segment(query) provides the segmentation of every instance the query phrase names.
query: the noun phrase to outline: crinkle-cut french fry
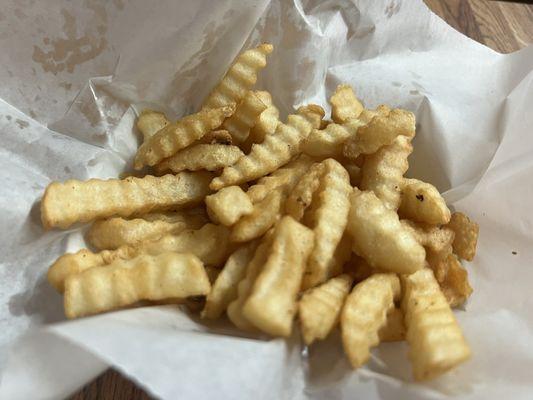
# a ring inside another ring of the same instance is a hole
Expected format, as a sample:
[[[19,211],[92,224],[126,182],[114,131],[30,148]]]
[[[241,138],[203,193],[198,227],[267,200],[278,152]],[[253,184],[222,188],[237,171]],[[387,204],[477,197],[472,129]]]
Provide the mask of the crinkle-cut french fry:
[[[478,224],[469,219],[466,215],[460,212],[454,212],[451,217],[450,221],[446,226],[455,232],[455,238],[453,244],[454,253],[458,255],[461,258],[468,261],[472,261],[475,255],[479,230]]]
[[[322,176],[325,172],[326,165],[323,163],[316,163],[311,166],[306,174],[302,176],[291,192],[286,201],[285,208],[286,213],[298,221],[300,221],[303,217],[306,209],[310,206],[313,199],[313,196],[320,186]]]
[[[255,85],[259,71],[265,67],[267,57],[273,50],[273,45],[264,43],[255,48],[247,50],[240,54],[238,56],[234,62],[220,82],[209,95],[203,104],[203,108],[208,109],[216,108],[239,103],[250,89]]]
[[[273,234],[273,239],[268,257],[254,282],[248,297],[243,304],[242,311],[243,316],[253,325],[262,331],[273,336],[280,336],[287,337],[291,335],[293,319],[297,309],[297,298],[306,262],[313,245],[313,232],[303,225],[297,222],[289,216],[285,216],[278,223]]]
[[[254,209],[254,207],[251,201],[244,191],[238,186],[228,186],[213,194],[205,198],[208,214],[214,222],[229,226],[233,225],[243,216],[251,214]]]
[[[358,118],[362,123],[366,125],[367,124],[376,116],[382,116],[386,117],[391,111],[391,110],[388,106],[384,105],[379,105],[375,110],[365,109],[362,111]]]
[[[289,115],[287,124],[280,123],[277,128],[275,133],[267,136],[263,142],[259,144],[254,144],[250,153],[246,156],[242,157],[232,166],[224,168],[222,175],[220,177],[214,178],[210,185],[211,189],[218,190],[226,186],[239,184],[253,180],[269,174],[290,161],[292,157],[299,153],[301,144],[306,138],[312,130],[312,123],[307,119],[311,119],[306,112],[306,116],[296,115]]]
[[[400,223],[398,216],[395,212],[387,208],[383,202],[372,192],[362,192],[355,188],[350,198],[351,206],[347,228],[348,233],[352,236],[353,249],[358,255],[363,257],[371,266],[388,271],[405,274],[412,273],[424,267],[425,259],[425,250],[417,241],[411,232]]]
[[[203,137],[207,133],[221,125],[225,118],[231,115],[235,109],[231,105],[226,107],[210,109],[204,109],[195,114],[189,115],[173,123],[169,124],[152,136],[140,146],[135,157],[134,164],[135,169],[142,169],[145,165],[152,166],[173,155],[183,148],[187,147]]]
[[[169,170],[176,173],[186,170],[193,171],[202,170],[215,171],[234,164],[244,154],[237,146],[218,144],[195,144],[180,151],[155,166],[156,172],[160,173]]]
[[[47,187],[41,203],[41,214],[42,222],[45,228],[59,227],[64,229],[76,222],[87,222],[94,219],[105,218],[113,216],[127,217],[140,214],[180,207],[191,204],[198,203],[209,193],[209,181],[212,177],[210,173],[202,172],[191,173],[184,172],[177,175],[166,175],[162,177],[146,176],[142,178],[129,177],[123,180],[113,179],[107,180],[91,179],[87,181],[69,180],[63,183],[53,182]]]
[[[187,297],[205,295],[209,293],[210,285],[206,272],[200,260],[192,254],[181,254],[168,252],[155,256],[143,255],[130,260],[118,260],[108,266],[102,267],[95,267],[80,273],[68,277],[65,282],[65,292],[64,299],[65,313],[68,318],[76,318],[120,308],[131,305],[142,300],[182,299]]]
[[[305,155],[300,155],[299,157],[275,171],[271,174],[261,178],[257,183],[248,189],[247,194],[250,199],[254,204],[261,201],[271,192],[275,190],[282,190],[286,192],[294,187],[303,175],[311,166],[313,162],[312,159]]]
[[[420,244],[426,248],[428,257],[431,254],[434,258],[437,257],[441,260],[446,258],[452,251],[452,244],[454,240],[455,234],[451,229],[445,226],[438,226],[421,223],[417,223],[409,220],[401,220],[402,226],[410,231],[411,233]]]
[[[246,244],[240,247],[230,255],[224,266],[214,283],[210,292],[207,296],[205,306],[201,314],[202,318],[213,319],[219,318],[231,302],[237,298],[237,290],[239,282],[246,276],[246,269],[253,257],[259,243],[255,241]]]
[[[259,116],[267,107],[256,94],[254,91],[248,91],[242,100],[237,106],[234,114],[226,119],[223,124],[222,127],[229,131],[235,143],[243,143],[248,137],[250,133],[250,129],[255,125]]]
[[[451,214],[444,200],[436,188],[431,184],[415,179],[403,179],[401,193],[401,201],[398,212],[401,217],[410,219],[418,222],[422,222],[435,225],[449,223]]]
[[[402,304],[407,332],[406,338],[409,345],[409,358],[412,364],[414,378],[418,381],[431,379],[448,371],[468,359],[472,354],[448,303],[430,269],[425,268],[410,275],[401,277],[404,291]]]
[[[468,273],[454,254],[450,254],[446,259],[447,266],[445,275],[440,283],[442,291],[451,307],[458,307],[464,304],[464,303],[471,294],[473,290],[468,281]]]
[[[331,115],[333,120],[337,123],[340,124],[347,122],[348,120],[358,118],[364,108],[360,101],[356,96],[351,86],[343,84],[338,85],[333,95],[331,96],[329,101],[332,107]]]
[[[350,291],[353,279],[350,275],[345,274],[332,278],[320,285],[305,292],[298,303],[300,324],[303,338],[306,345],[310,345],[316,340],[321,340],[325,339],[338,323],[340,313],[346,297]]]
[[[393,308],[388,312],[385,325],[382,326],[378,333],[379,339],[382,342],[388,342],[401,341],[405,340],[406,330],[405,331],[404,316],[402,310],[399,308]]]
[[[350,202],[349,198],[352,190],[349,180],[349,175],[342,165],[333,159],[327,159],[322,162],[324,166],[324,172],[320,180],[320,187],[316,195],[316,209],[313,217],[314,223],[312,227],[315,237],[315,242],[308,261],[302,284],[304,289],[313,287],[325,281],[332,276],[336,267],[334,253],[341,240],[347,224],[350,207]]]
[[[359,128],[356,135],[352,138],[346,141],[343,150],[344,155],[348,158],[354,159],[361,154],[370,154],[374,153],[383,146],[391,145],[397,136],[404,136],[408,138],[414,137],[415,133],[415,117],[411,112],[399,109],[394,109],[385,116],[379,113],[367,124]]]
[[[297,114],[302,116],[306,118],[312,125],[312,129],[319,129],[322,124],[323,119],[325,115],[325,112],[323,108],[315,104],[307,104],[309,105],[302,106],[297,109]]]
[[[193,213],[186,211],[163,214],[146,214],[139,218],[131,219],[126,219],[119,217],[95,221],[88,232],[86,237],[89,243],[97,249],[102,250],[112,250],[124,245],[136,245],[143,241],[157,239],[167,234],[177,234],[187,229],[198,229],[208,222],[204,214],[197,213]]]
[[[227,315],[231,322],[240,329],[247,331],[257,331],[256,327],[250,323],[244,315],[242,309],[245,302],[250,294],[254,283],[269,256],[273,236],[266,234],[263,238],[260,244],[256,249],[254,254],[251,260],[246,267],[246,272],[244,278],[238,283],[237,290],[237,297],[227,306]]]
[[[304,143],[302,149],[307,154],[314,157],[341,157],[343,154],[343,147],[345,142],[349,139],[356,136],[358,129],[364,124],[355,118],[341,125],[339,124],[331,123],[323,130],[314,129]]]
[[[220,266],[225,260],[228,252],[229,240],[229,232],[227,228],[220,225],[207,224],[197,230],[187,230],[175,235],[166,235],[159,239],[151,241],[145,241],[136,246],[122,246],[115,250],[107,250],[97,253],[93,253],[85,249],[81,250],[76,253],[68,253],[58,258],[48,270],[48,280],[59,292],[63,292],[63,287],[66,277],[93,267],[107,265],[118,259],[129,259],[144,253],[155,255],[167,252],[191,252],[201,259],[205,265]]]
[[[352,240],[349,234],[345,232],[340,241],[334,253],[330,262],[331,270],[330,276],[336,276],[341,274],[346,263],[350,260],[352,254]]]
[[[408,161],[408,157],[411,153],[413,148],[410,142],[410,139],[405,136],[398,136],[391,145],[385,146],[373,154],[365,156],[360,186],[361,190],[372,190],[385,204],[389,208],[393,210],[397,210],[401,201],[401,185],[404,178],[403,177],[409,166]]]
[[[164,113],[151,110],[147,109],[142,111],[138,118],[136,125],[138,129],[143,136],[145,142],[146,141],[160,130],[170,123],[170,122],[166,117]]]
[[[233,227],[230,238],[235,242],[244,242],[252,240],[261,236],[277,222],[281,215],[282,203],[284,196],[282,191],[278,189],[273,191],[262,200],[254,205],[252,213],[241,218]]]
[[[200,139],[199,139],[198,143],[209,144],[214,144],[233,145],[233,139],[230,133],[226,130],[222,129],[217,129],[219,130],[214,130],[207,133]]]
[[[267,107],[259,116],[256,121],[256,123],[251,129],[247,139],[242,146],[244,150],[248,153],[254,143],[260,143],[264,141],[265,137],[274,133],[279,123],[279,111],[275,105],[273,104],[271,94],[265,91],[255,91],[256,94]]]
[[[370,356],[370,349],[379,343],[379,331],[386,323],[387,313],[394,308],[394,300],[398,298],[401,290],[399,279],[396,274],[375,274],[355,286],[347,298],[341,313],[341,326],[343,347],[352,367],[357,368],[367,362]]]

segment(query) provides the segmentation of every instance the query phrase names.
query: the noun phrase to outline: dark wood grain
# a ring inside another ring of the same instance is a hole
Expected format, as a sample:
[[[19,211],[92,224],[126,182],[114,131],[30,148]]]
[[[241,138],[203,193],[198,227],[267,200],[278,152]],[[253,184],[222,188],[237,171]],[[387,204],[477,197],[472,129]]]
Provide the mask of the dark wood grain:
[[[424,0],[431,9],[458,31],[481,43],[486,45],[501,53],[509,53],[520,49],[533,42],[533,5],[497,1],[477,0]],[[133,383],[114,370],[110,369],[71,397],[71,400],[148,400],[152,398]]]

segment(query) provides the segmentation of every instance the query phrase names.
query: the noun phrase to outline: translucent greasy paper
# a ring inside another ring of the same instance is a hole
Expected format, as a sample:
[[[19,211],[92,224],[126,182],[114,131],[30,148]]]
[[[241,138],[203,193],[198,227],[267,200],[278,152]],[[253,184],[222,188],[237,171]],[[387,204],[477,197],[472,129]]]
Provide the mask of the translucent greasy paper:
[[[522,399],[531,398],[533,362],[533,212],[533,46],[509,55],[501,55],[459,34],[430,12],[422,2],[412,0],[352,1],[332,0],[194,1],[90,0],[79,2],[52,0],[44,2],[6,0],[0,15],[0,141],[0,365],[2,372],[0,399],[56,399],[67,395],[112,365],[158,397],[166,399],[252,398],[301,399],[337,398],[392,399],[443,399],[452,394],[467,399],[507,398]],[[456,313],[474,352],[472,360],[443,378],[423,385],[412,383],[404,344],[383,344],[373,351],[370,363],[356,372],[350,371],[337,334],[305,350],[296,331],[291,341],[245,336],[224,323],[206,325],[174,306],[134,309],[64,323],[61,298],[44,280],[47,268],[59,254],[83,247],[83,228],[44,232],[40,224],[39,202],[46,185],[55,180],[115,177],[130,167],[139,137],[133,126],[137,112],[146,107],[163,110],[172,118],[195,111],[241,49],[266,40],[276,46],[257,87],[270,91],[283,116],[302,104],[313,102],[327,108],[327,99],[338,83],[351,83],[368,108],[383,103],[412,110],[417,116],[417,132],[409,176],[433,181],[455,207],[465,212],[480,224],[479,248],[475,261],[466,265],[475,291],[465,308]]]

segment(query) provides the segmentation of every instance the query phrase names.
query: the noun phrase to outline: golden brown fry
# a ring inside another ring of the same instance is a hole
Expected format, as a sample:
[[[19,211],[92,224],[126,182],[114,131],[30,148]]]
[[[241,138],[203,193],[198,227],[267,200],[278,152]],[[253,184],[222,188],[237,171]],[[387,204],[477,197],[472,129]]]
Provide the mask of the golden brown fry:
[[[325,115],[325,112],[323,108],[315,104],[307,104],[309,105],[302,106],[297,109],[297,114],[307,119],[312,125],[312,129],[319,129],[322,124],[323,119]]]
[[[398,277],[393,274],[375,274],[355,286],[347,298],[341,313],[341,326],[343,346],[351,365],[355,369],[367,362],[370,356],[370,349],[379,343],[378,331],[386,324],[387,313],[394,309],[394,300],[400,296],[400,283]]]
[[[404,316],[402,310],[399,308],[393,308],[388,312],[385,325],[382,326],[378,333],[379,339],[382,342],[388,342],[401,341],[405,340],[406,332],[404,321]]]
[[[300,324],[303,338],[306,345],[310,345],[316,340],[321,340],[325,339],[338,323],[340,313],[346,297],[350,291],[353,280],[350,275],[344,274],[331,279],[320,285],[305,292],[298,303]]]
[[[254,283],[256,279],[268,258],[272,242],[272,235],[265,235],[260,244],[255,251],[253,257],[246,267],[246,273],[244,277],[239,283],[237,289],[237,297],[228,305],[227,312],[228,318],[240,329],[247,331],[257,331],[256,327],[250,323],[244,315],[242,309],[245,302],[250,294]]]
[[[320,186],[322,176],[325,171],[325,163],[316,163],[311,166],[306,174],[302,176],[291,192],[287,199],[285,207],[286,213],[298,221],[300,221],[303,217],[306,209],[310,206],[313,199],[313,196]]]
[[[262,178],[254,185],[248,189],[247,194],[250,199],[253,203],[257,203],[261,201],[272,191],[279,190],[286,192],[290,191],[304,174],[311,166],[313,162],[312,159],[305,155],[302,155],[284,166],[278,169],[271,174]]]
[[[347,171],[336,161],[332,159],[327,159],[322,162],[324,166],[324,172],[320,180],[320,187],[316,195],[316,208],[314,212],[312,228],[315,236],[315,242],[311,253],[309,257],[302,285],[304,289],[313,287],[325,281],[333,275],[337,266],[335,262],[334,253],[341,240],[347,224],[350,207],[350,202],[349,198],[352,191]]]
[[[275,105],[273,104],[271,94],[265,91],[255,91],[256,94],[267,107],[259,116],[256,121],[256,123],[251,129],[247,139],[242,146],[244,150],[248,153],[254,143],[260,143],[264,141],[265,137],[274,133],[279,123],[279,111]]]
[[[209,215],[214,222],[229,226],[234,224],[243,216],[251,214],[254,210],[254,206],[244,191],[238,186],[230,186],[224,188],[212,195],[206,197],[205,201]]]
[[[221,129],[219,130],[214,130],[207,133],[197,142],[207,144],[214,144],[233,145],[233,140],[231,134],[226,130]]]
[[[310,253],[313,245],[313,235],[312,231],[294,220],[289,215],[280,220],[273,234],[273,239],[268,258],[258,275],[247,298],[242,306],[242,314],[249,322],[264,332],[274,336],[282,336],[287,337],[291,334],[293,318],[297,310],[297,295],[299,291],[307,257]]]
[[[383,147],[373,154],[366,156],[362,170],[362,174],[360,186],[362,190],[372,190],[376,195],[380,199],[384,202],[387,207],[393,210],[397,210],[401,201],[401,185],[403,181],[403,176],[409,167],[408,160],[407,160],[413,149],[409,139],[405,136],[398,136],[391,145]]]
[[[143,136],[145,142],[156,133],[170,123],[170,122],[166,117],[164,113],[151,110],[147,109],[142,111],[138,118],[136,126],[139,130]]]
[[[260,237],[277,222],[281,215],[282,203],[284,196],[281,190],[274,190],[262,200],[254,205],[252,213],[241,218],[233,227],[232,232],[230,237],[233,242],[245,242]]]
[[[97,253],[93,253],[85,249],[81,250],[76,253],[68,253],[58,258],[50,268],[48,272],[48,280],[58,291],[62,292],[65,279],[69,276],[93,267],[107,265],[119,259],[130,259],[144,253],[151,255],[156,255],[166,252],[175,252],[179,253],[190,252],[197,256],[205,265],[220,266],[225,260],[228,252],[229,238],[229,232],[227,228],[220,225],[206,224],[201,229],[184,231],[176,235],[167,235],[157,240],[141,242],[138,246],[123,246],[111,251],[107,250]]]
[[[338,85],[334,93],[329,100],[332,107],[331,115],[333,120],[337,123],[340,124],[347,122],[348,120],[358,118],[364,108],[360,101],[357,98],[351,86],[347,85]]]
[[[200,260],[191,254],[164,253],[156,256],[143,255],[130,260],[118,260],[108,266],[92,268],[81,273],[69,276],[65,282],[65,296],[64,301],[65,313],[68,318],[75,318],[107,311],[131,305],[142,300],[181,299],[192,296],[206,295],[210,289],[210,284],[206,273]]]
[[[232,166],[224,168],[222,175],[216,178],[211,182],[210,187],[214,190],[218,190],[225,186],[234,185],[246,182],[262,177],[284,165],[294,156],[300,151],[300,145],[310,133],[312,128],[312,123],[305,117],[298,115],[289,115],[287,124],[280,123],[277,128],[275,133],[266,137],[262,143],[253,145],[250,154],[240,158],[237,163]]]
[[[203,144],[199,143],[186,148],[178,152],[155,166],[155,170],[159,173],[169,171],[176,173],[186,170],[193,171],[202,170],[215,171],[234,164],[244,153],[236,146],[220,144]]]
[[[229,106],[221,108],[204,109],[197,113],[185,117],[174,123],[169,124],[152,136],[140,146],[137,152],[134,163],[135,169],[140,170],[144,165],[153,166],[171,156],[200,139],[210,131],[220,126],[226,117],[230,116],[234,112],[234,107]]]
[[[341,125],[339,124],[331,123],[322,130],[314,129],[304,143],[302,150],[307,154],[314,157],[333,157],[337,158],[342,156],[344,143],[349,139],[356,136],[358,129],[363,125],[361,121],[354,119]]]
[[[210,94],[204,102],[203,108],[210,109],[231,105],[235,105],[241,101],[249,90],[255,85],[259,71],[266,66],[266,61],[267,55],[273,51],[273,46],[267,43],[263,43],[257,47],[245,51],[238,56],[223,78]]]
[[[395,109],[386,115],[377,114],[369,123],[359,128],[356,135],[345,143],[343,151],[344,155],[348,158],[353,159],[357,158],[360,154],[370,154],[374,153],[383,146],[391,145],[397,136],[404,136],[411,139],[415,134],[415,117],[411,112],[399,109]]]
[[[351,206],[347,229],[353,240],[353,250],[359,255],[366,259],[371,266],[392,272],[409,274],[424,267],[425,257],[425,251],[409,230],[402,226],[396,213],[386,207],[382,201],[378,199],[373,192],[362,192],[355,188],[350,200]]]
[[[234,114],[225,120],[222,126],[228,131],[229,131],[235,143],[243,143],[248,137],[251,129],[255,124],[260,114],[268,107],[264,104],[254,91],[248,91],[242,100],[237,106]]]
[[[449,223],[451,214],[444,200],[436,188],[431,184],[415,179],[404,179],[402,185],[401,202],[398,211],[401,217],[410,219],[416,221],[435,225]]]
[[[237,249],[228,259],[222,270],[214,283],[210,292],[207,296],[205,306],[201,314],[202,318],[215,319],[221,316],[231,302],[237,298],[237,290],[239,282],[246,276],[246,269],[253,257],[258,245],[258,242],[250,242]]]
[[[454,212],[451,217],[451,221],[446,226],[455,232],[455,238],[453,244],[454,253],[458,255],[461,258],[468,261],[472,261],[475,255],[478,236],[479,232],[479,228],[478,224],[469,219],[465,214],[458,212]]]
[[[99,250],[114,249],[124,245],[136,245],[143,241],[157,239],[167,234],[177,234],[188,229],[198,229],[208,222],[204,214],[184,211],[165,214],[148,214],[144,215],[140,218],[130,219],[125,219],[120,217],[116,217],[105,220],[101,220],[94,222],[87,234],[86,238],[90,244]]]
[[[204,172],[189,173],[184,172],[177,175],[168,175],[161,177],[146,176],[142,178],[129,177],[123,180],[114,179],[106,180],[93,179],[86,181],[69,180],[63,183],[53,182],[47,187],[41,203],[41,216],[43,225],[47,229],[54,227],[67,228],[75,222],[87,222],[94,219],[103,218],[114,216],[128,217],[135,214],[140,214],[180,207],[191,204],[198,203],[210,192],[208,185],[212,175]]]
[[[448,302],[451,308],[458,307],[464,304],[464,303],[471,294],[473,290],[468,281],[468,274],[465,268],[461,264],[454,254],[450,254],[445,261],[447,264],[446,273],[443,279],[440,283],[442,291]]]
[[[414,378],[418,381],[431,379],[448,371],[469,358],[471,354],[470,349],[453,314],[448,303],[430,269],[425,268],[413,274],[402,277],[404,292],[402,303],[402,309],[404,313],[407,330],[406,338],[409,345],[409,358],[412,364]]]

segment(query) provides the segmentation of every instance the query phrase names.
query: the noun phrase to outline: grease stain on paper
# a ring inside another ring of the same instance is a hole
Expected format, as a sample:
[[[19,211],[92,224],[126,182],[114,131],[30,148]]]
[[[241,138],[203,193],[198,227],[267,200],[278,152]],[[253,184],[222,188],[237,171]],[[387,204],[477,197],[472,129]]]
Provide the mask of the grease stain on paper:
[[[29,125],[30,124],[26,121],[19,119],[14,120],[19,127],[19,129],[24,129],[28,127]]]
[[[65,37],[52,38],[46,37],[42,39],[44,47],[34,46],[33,51],[32,60],[41,65],[44,71],[53,73],[55,75],[59,72],[66,71],[70,73],[74,72],[75,67],[93,59],[100,55],[107,48],[107,41],[105,37],[107,30],[107,14],[104,6],[98,4],[93,1],[86,1],[85,6],[94,13],[94,19],[87,24],[89,28],[83,31],[83,35],[77,35],[78,28],[75,16],[65,9],[60,10],[64,20],[63,27],[63,32]],[[97,33],[89,31],[95,27]]]
[[[401,1],[392,0],[387,6],[385,10],[385,15],[389,18],[398,13],[401,7]]]

